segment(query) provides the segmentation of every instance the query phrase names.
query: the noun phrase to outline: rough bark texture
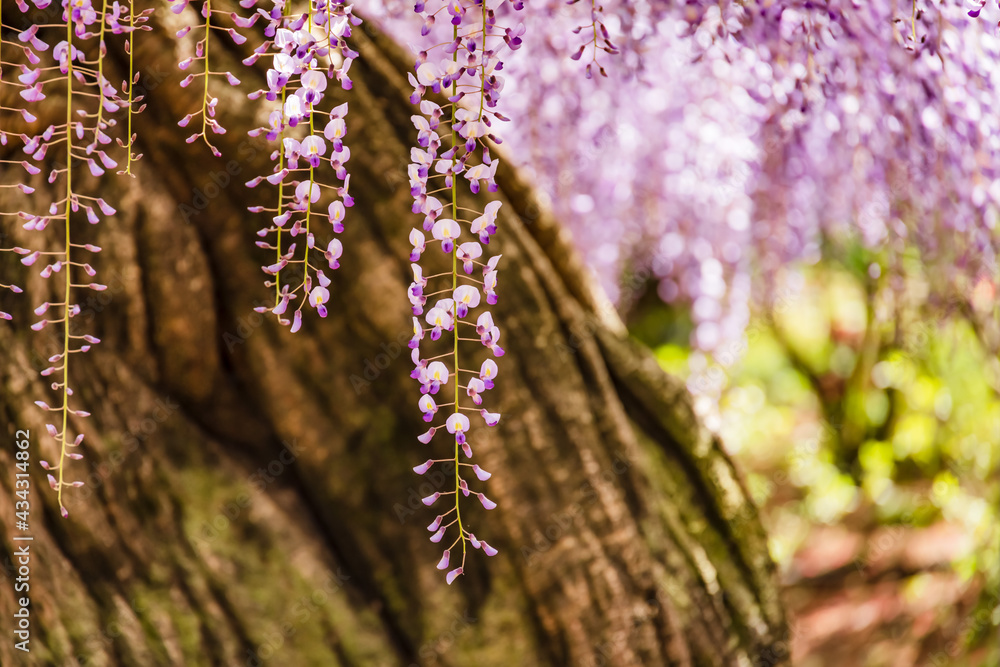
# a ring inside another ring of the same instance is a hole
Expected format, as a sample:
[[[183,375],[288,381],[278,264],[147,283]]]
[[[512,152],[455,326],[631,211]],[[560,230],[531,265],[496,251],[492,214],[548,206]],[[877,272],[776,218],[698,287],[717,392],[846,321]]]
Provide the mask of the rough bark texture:
[[[17,324],[0,326],[0,469],[0,562],[7,564],[0,605],[3,629],[12,621],[13,437],[16,429],[32,430],[32,653],[15,652],[8,631],[0,645],[0,663],[15,665],[718,665],[785,664],[786,626],[763,531],[739,474],[714,437],[699,425],[682,384],[662,373],[648,351],[626,339],[613,311],[592,288],[560,230],[509,168],[500,174],[504,206],[497,245],[503,253],[500,302],[495,311],[508,350],[492,400],[505,414],[498,428],[475,430],[478,462],[494,473],[487,490],[500,507],[490,513],[469,509],[471,528],[502,550],[494,559],[471,553],[466,575],[449,588],[434,565],[441,548],[428,542],[424,526],[436,515],[415,500],[441,479],[416,477],[409,468],[430,453],[414,437],[423,430],[405,342],[409,334],[407,232],[414,223],[404,171],[411,139],[409,92],[397,50],[376,34],[358,34],[349,126],[351,189],[358,205],[350,211],[343,268],[336,273],[330,319],[311,318],[296,336],[253,313],[252,307],[269,299],[259,267],[268,257],[252,245],[261,221],[244,207],[274,199],[266,190],[247,191],[241,183],[269,167],[265,148],[245,138],[253,107],[235,91],[222,91],[225,160],[214,160],[202,144],[187,145],[175,121],[201,102],[179,87],[173,31],[154,22],[155,31],[141,34],[135,60],[150,90],[136,129],[144,156],[135,181],[109,178],[99,184],[120,214],[94,229],[82,223],[73,232],[106,248],[96,261],[110,289],[81,316],[103,343],[72,361],[71,382],[92,418],[71,422],[86,435],[85,460],[73,465],[89,486],[67,493],[71,519],[61,520],[37,459],[53,457],[54,443],[44,435],[45,416],[32,403],[51,394],[37,372],[50,352],[51,336],[29,332],[30,308],[53,295],[32,269],[25,296],[0,295],[0,308],[15,313]],[[24,272],[9,255],[0,259],[0,281]],[[2,245],[37,243],[16,227]],[[241,74],[247,87],[261,85],[260,71]],[[3,210],[21,204],[7,195]]]

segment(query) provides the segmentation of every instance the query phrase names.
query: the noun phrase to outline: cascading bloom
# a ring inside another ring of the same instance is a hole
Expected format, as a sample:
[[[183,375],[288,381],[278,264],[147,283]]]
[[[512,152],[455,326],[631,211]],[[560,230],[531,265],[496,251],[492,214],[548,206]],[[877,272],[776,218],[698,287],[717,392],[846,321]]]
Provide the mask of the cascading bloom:
[[[144,23],[149,13],[132,14],[129,27],[118,22],[121,10],[116,3],[111,12],[97,9],[90,0],[65,0],[61,3],[65,38],[51,48],[52,67],[38,55],[51,49],[39,36],[37,23],[16,35],[29,64],[21,65],[17,83],[0,80],[0,86],[19,88],[19,99],[28,104],[46,99],[46,88],[64,89],[69,122],[47,126],[33,136],[21,135],[25,161],[7,161],[33,175],[41,173],[41,166],[47,157],[55,162],[47,180],[64,194],[59,200],[40,205],[46,213],[0,211],[0,222],[6,218],[19,219],[26,232],[43,232],[51,224],[64,226],[57,236],[63,244],[44,251],[16,246],[0,249],[18,255],[23,266],[37,268],[40,276],[54,284],[46,291],[57,295],[56,300],[38,305],[33,312],[39,319],[30,327],[34,332],[49,328],[61,329],[54,335],[64,342],[59,351],[47,358],[48,365],[39,373],[48,380],[59,402],[35,401],[37,406],[52,415],[45,432],[58,443],[58,463],[40,461],[51,487],[56,491],[61,515],[66,518],[69,513],[63,501],[63,489],[83,486],[83,482],[66,479],[66,461],[83,459],[78,449],[85,435],[71,433],[75,427],[69,417],[88,417],[89,413],[74,406],[73,391],[69,384],[69,366],[72,355],[87,352],[101,340],[78,330],[77,319],[82,313],[79,290],[105,291],[106,285],[91,281],[98,273],[80,254],[101,252],[97,245],[74,242],[76,228],[72,219],[75,212],[92,225],[117,212],[103,198],[84,195],[75,189],[80,168],[96,178],[119,165],[104,149],[113,141],[109,134],[116,122],[110,115],[128,107],[142,98],[123,100],[104,75],[105,39],[107,34],[129,35]],[[0,194],[15,187],[25,195],[32,195],[35,189],[23,183],[0,183]],[[28,124],[39,119],[26,108],[15,109]],[[129,163],[139,157],[131,155],[132,136],[119,143],[129,151]],[[0,285],[16,294],[23,291],[18,285]],[[7,145],[8,135],[0,130],[0,144]],[[35,1],[36,8],[43,9],[50,3]],[[0,312],[0,319],[12,320],[10,313]],[[84,52],[96,54],[95,60],[86,60]],[[30,8],[21,1],[19,8],[25,13]]]
[[[255,308],[259,312],[270,311],[294,333],[302,327],[302,309],[309,305],[325,318],[330,282],[316,263],[317,254],[309,251],[319,246],[317,220],[325,217],[333,234],[342,234],[347,211],[354,202],[348,191],[350,178],[345,166],[351,155],[345,143],[347,102],[326,111],[323,104],[330,91],[328,82],[335,77],[345,91],[353,85],[346,73],[357,54],[344,41],[361,21],[352,14],[352,7],[339,1],[310,0],[307,11],[295,14],[284,0],[274,0],[271,10],[257,9],[267,23],[264,40],[243,63],[250,65],[263,56],[272,60],[266,75],[267,88],[250,93],[251,100],[262,97],[276,105],[268,117],[268,126],[250,131],[251,137],[263,135],[280,146],[271,154],[276,163],[271,174],[252,179],[246,186],[255,187],[265,180],[279,189],[276,207],[252,206],[250,212],[268,214],[271,222],[257,232],[262,239],[274,235],[273,241],[258,240],[257,245],[275,252],[274,262],[262,268],[272,279],[264,284],[275,289],[275,306]],[[326,269],[339,269],[344,244],[334,237],[319,254],[326,260]],[[322,172],[327,164],[342,185],[331,186]],[[294,280],[283,283],[282,272],[291,267]],[[284,316],[292,302],[297,302],[290,319]],[[335,194],[336,198],[322,205],[325,195]],[[286,234],[296,240],[286,245]],[[305,244],[298,243],[298,236],[305,236]]]
[[[221,157],[221,151],[211,142],[210,134],[223,134],[227,131],[216,119],[216,112],[219,101],[210,91],[209,82],[211,78],[224,78],[230,86],[239,86],[240,80],[229,71],[213,71],[209,60],[213,27],[226,33],[233,42],[238,45],[245,43],[246,38],[232,28],[223,29],[217,24],[213,24],[213,20],[219,14],[226,14],[238,27],[245,28],[252,26],[259,19],[259,14],[253,14],[246,19],[234,13],[212,8],[212,0],[206,0],[199,11],[204,23],[200,28],[200,36],[195,45],[195,55],[181,60],[178,64],[179,69],[186,70],[196,63],[199,70],[189,74],[180,82],[180,86],[185,88],[200,79],[202,90],[202,101],[201,108],[186,115],[177,123],[181,127],[186,127],[193,121],[201,120],[200,129],[187,137],[186,142],[193,143],[199,139],[203,140],[215,157]],[[169,0],[173,14],[181,14],[188,6],[190,0]],[[176,38],[181,39],[191,30],[193,26],[187,25],[176,33]],[[253,0],[240,0],[240,5],[245,8],[250,8],[254,4]],[[78,2],[88,0],[74,0]]]
[[[503,117],[494,111],[503,85],[499,54],[502,48],[516,48],[507,37],[513,29],[497,26],[496,11],[505,1],[441,0],[416,5],[427,31],[444,9],[452,23],[452,41],[443,48],[441,60],[431,59],[440,49],[421,54],[409,79],[415,90],[410,100],[419,105],[419,114],[411,117],[418,134],[408,169],[414,214],[423,215],[422,228],[410,231],[414,279],[407,290],[414,316],[414,334],[410,341],[415,368],[411,375],[421,383],[420,410],[428,423],[444,418],[418,439],[428,445],[442,425],[454,439],[453,456],[447,459],[429,459],[413,469],[422,475],[438,462],[451,461],[455,466],[454,490],[437,491],[422,500],[429,506],[446,496],[454,496],[454,506],[428,526],[433,543],[441,542],[450,526],[457,525],[457,536],[443,554],[437,569],[447,570],[447,584],[464,572],[467,544],[494,556],[498,551],[475,536],[463,526],[460,498],[475,495],[486,510],[497,506],[481,492],[473,491],[462,474],[470,470],[481,483],[492,475],[468,461],[473,455],[470,412],[489,426],[497,425],[500,415],[482,408],[485,393],[493,387],[498,368],[491,358],[477,372],[462,368],[459,357],[472,337],[462,335],[463,327],[475,326],[483,346],[497,358],[505,352],[497,344],[500,332],[488,310],[474,315],[484,302],[491,305],[497,303],[497,255],[485,261],[483,247],[497,230],[497,216],[502,202],[490,201],[471,219],[457,201],[460,184],[476,196],[484,189],[495,193],[497,160],[489,155],[487,139],[500,143],[493,129]],[[427,232],[451,258],[451,271],[426,277],[419,262],[426,250]],[[424,314],[430,280],[436,282],[429,294],[445,294],[425,314],[426,330],[419,317]],[[422,348],[428,340],[444,342],[444,352],[424,357]],[[448,97],[445,106],[424,97],[429,91]],[[461,563],[452,563],[452,551],[461,546]],[[482,268],[482,279],[475,277],[477,266]]]

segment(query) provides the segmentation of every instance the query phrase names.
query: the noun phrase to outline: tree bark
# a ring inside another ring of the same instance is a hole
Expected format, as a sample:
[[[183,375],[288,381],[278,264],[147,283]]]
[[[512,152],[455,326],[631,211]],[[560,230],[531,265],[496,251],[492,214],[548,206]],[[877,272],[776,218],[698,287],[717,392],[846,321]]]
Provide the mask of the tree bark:
[[[396,47],[369,29],[356,35],[355,89],[335,96],[350,103],[351,194],[342,269],[334,273],[329,319],[312,318],[294,335],[251,309],[274,299],[258,266],[271,260],[252,245],[262,220],[245,206],[273,201],[273,192],[245,189],[243,182],[269,169],[268,148],[245,135],[260,119],[242,94],[262,84],[261,69],[240,72],[244,87],[220,92],[223,159],[213,159],[202,143],[186,144],[176,121],[201,103],[190,89],[180,89],[174,33],[153,18],[154,31],[138,35],[136,61],[149,108],[138,117],[139,177],[85,181],[120,211],[98,227],[74,223],[74,235],[105,248],[95,261],[110,290],[83,304],[82,323],[104,342],[72,360],[71,385],[91,418],[70,421],[83,434],[85,459],[70,466],[88,485],[66,493],[71,518],[62,520],[37,460],[55,455],[34,400],[52,400],[38,372],[51,352],[52,337],[28,331],[32,307],[55,296],[52,285],[0,254],[0,282],[27,282],[24,295],[0,294],[0,308],[16,315],[15,326],[0,326],[0,400],[4,445],[0,450],[0,562],[6,565],[0,611],[6,629],[14,611],[14,432],[31,429],[31,654],[15,651],[9,631],[0,644],[0,663],[15,665],[772,665],[787,663],[787,630],[766,538],[739,473],[714,436],[698,423],[683,383],[662,373],[649,351],[629,341],[613,309],[593,287],[561,230],[505,161],[500,172],[500,303],[493,309],[508,351],[488,402],[504,412],[498,428],[473,430],[478,462],[494,474],[485,490],[500,506],[491,512],[469,508],[470,528],[501,550],[493,559],[471,552],[465,575],[448,587],[434,565],[441,552],[423,528],[438,513],[417,501],[443,480],[413,475],[410,467],[451,447],[442,441],[421,446],[417,385],[409,378],[408,231],[414,224],[405,170],[413,137],[404,59]],[[39,237],[9,226],[3,246],[37,244]],[[235,62],[244,51],[230,44],[213,52]],[[120,80],[123,57],[116,45],[111,54]],[[28,204],[5,195],[2,209]],[[44,173],[31,181],[44,193]]]

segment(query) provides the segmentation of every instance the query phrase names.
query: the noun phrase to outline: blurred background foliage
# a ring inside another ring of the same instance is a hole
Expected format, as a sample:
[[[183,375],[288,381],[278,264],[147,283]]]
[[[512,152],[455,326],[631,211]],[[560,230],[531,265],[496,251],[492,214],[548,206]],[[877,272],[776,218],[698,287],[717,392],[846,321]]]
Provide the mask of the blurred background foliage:
[[[959,310],[927,303],[928,287],[917,258],[903,258],[896,276],[883,276],[882,259],[854,247],[784,277],[756,312],[742,342],[709,356],[690,347],[691,321],[683,306],[669,306],[647,293],[627,309],[631,332],[655,349],[663,369],[686,378],[704,420],[723,435],[725,444],[742,465],[770,535],[770,550],[780,570],[793,620],[793,650],[796,665],[999,665],[997,595],[1000,579],[1000,374],[969,321]],[[997,308],[993,294],[977,294],[982,308]]]

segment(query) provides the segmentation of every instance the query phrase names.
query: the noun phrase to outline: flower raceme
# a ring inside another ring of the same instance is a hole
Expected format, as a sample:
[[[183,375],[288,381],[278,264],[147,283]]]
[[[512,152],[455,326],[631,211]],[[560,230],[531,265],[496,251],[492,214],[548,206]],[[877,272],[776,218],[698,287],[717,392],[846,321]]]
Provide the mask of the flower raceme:
[[[104,291],[108,287],[93,280],[97,272],[82,253],[99,254],[101,247],[77,241],[77,225],[84,219],[93,226],[117,211],[102,198],[85,195],[77,189],[77,177],[82,166],[95,178],[119,165],[106,151],[117,122],[111,115],[127,107],[129,122],[126,139],[117,142],[129,152],[126,173],[137,156],[132,154],[131,114],[142,97],[133,97],[132,85],[136,80],[131,73],[123,88],[127,101],[105,76],[106,35],[128,35],[126,49],[130,54],[133,32],[144,28],[149,11],[136,15],[130,5],[128,25],[121,24],[123,9],[116,1],[109,12],[104,2],[99,9],[89,0],[65,0],[61,5],[61,24],[31,25],[17,34],[17,43],[28,63],[20,64],[17,82],[4,81],[2,67],[12,63],[0,61],[0,86],[19,88],[19,98],[29,105],[44,100],[53,87],[65,89],[66,122],[51,124],[32,136],[20,135],[27,160],[2,160],[33,175],[41,173],[41,165],[46,158],[58,160],[46,180],[62,191],[62,198],[47,203],[31,202],[36,210],[0,211],[0,219],[18,218],[24,231],[41,234],[52,224],[62,227],[60,243],[42,250],[14,246],[0,250],[21,256],[21,265],[38,268],[40,277],[53,281],[57,300],[40,304],[33,312],[39,318],[30,328],[36,332],[48,328],[61,343],[61,349],[47,359],[49,365],[40,372],[59,399],[54,405],[40,399],[35,405],[51,414],[52,423],[46,423],[46,433],[58,443],[58,462],[39,461],[56,495],[62,517],[69,516],[63,500],[63,489],[83,486],[83,482],[67,480],[66,462],[83,458],[78,449],[84,439],[77,420],[90,414],[75,407],[68,374],[73,355],[86,352],[101,340],[80,330],[74,319],[81,314],[81,305],[75,301],[80,290]],[[0,193],[16,188],[24,195],[34,195],[34,188],[23,183],[1,183]],[[39,119],[26,107],[4,111],[16,111],[31,125]],[[22,293],[20,286],[0,284],[0,288]],[[44,0],[35,0],[35,9],[45,9],[50,3]],[[0,131],[0,144],[8,144],[8,133]],[[23,1],[17,5],[24,14],[30,9]],[[12,315],[0,311],[0,319],[12,319]],[[9,42],[0,35],[0,46]],[[11,23],[0,18],[5,28]]]
[[[333,234],[343,233],[347,210],[355,203],[349,193],[349,176],[345,166],[350,158],[350,150],[344,143],[348,103],[324,111],[330,81],[335,77],[345,91],[353,87],[347,72],[356,54],[345,41],[360,20],[352,15],[352,7],[339,1],[311,0],[303,12],[293,14],[285,0],[275,0],[269,12],[259,7],[257,15],[266,18],[265,39],[243,63],[249,65],[261,58],[271,58],[266,77],[267,88],[250,93],[250,99],[263,98],[275,105],[268,117],[268,125],[251,131],[250,136],[262,136],[278,145],[272,155],[275,164],[271,175],[254,178],[246,186],[255,187],[265,180],[278,188],[278,198],[274,207],[252,206],[250,212],[267,214],[271,221],[257,232],[261,239],[256,245],[274,252],[274,262],[263,267],[264,272],[274,278],[264,283],[275,290],[274,306],[256,308],[257,312],[273,312],[281,325],[288,325],[293,333],[302,328],[302,308],[310,305],[320,317],[328,316],[329,282],[317,260],[321,256],[329,270],[339,269],[344,244],[337,238],[329,239],[324,247],[318,239],[317,222],[325,217]],[[327,165],[341,185],[331,186],[324,175]],[[335,196],[325,207],[320,203],[327,193]],[[297,302],[290,319],[284,316],[293,302]],[[287,275],[293,276],[290,282],[283,282],[282,271]]]
[[[478,343],[496,358],[505,353],[497,343],[500,333],[489,311],[481,311],[482,304],[497,304],[497,266],[500,254],[484,261],[484,247],[496,232],[500,201],[488,201],[480,212],[459,205],[459,182],[473,195],[496,191],[495,177],[498,161],[490,155],[486,139],[501,143],[494,127],[505,118],[494,110],[503,87],[501,54],[505,48],[517,48],[506,38],[511,29],[498,26],[495,12],[505,0],[450,0],[446,2],[418,2],[416,9],[428,31],[438,15],[451,17],[452,39],[446,46],[421,53],[409,78],[414,90],[411,98],[421,113],[411,116],[417,135],[408,169],[414,214],[423,215],[422,229],[413,228],[409,236],[414,279],[407,291],[412,308],[414,334],[410,341],[414,366],[411,376],[422,385],[418,406],[426,422],[435,424],[417,439],[426,446],[443,427],[454,439],[453,455],[443,459],[430,458],[413,469],[423,475],[437,463],[454,463],[455,489],[431,494],[422,501],[429,506],[448,496],[454,505],[428,525],[432,542],[441,543],[449,529],[456,526],[457,536],[444,551],[437,568],[447,570],[446,581],[450,584],[465,571],[467,544],[491,556],[498,551],[469,531],[463,523],[461,499],[474,494],[487,511],[497,506],[481,492],[472,490],[464,474],[471,471],[481,483],[492,475],[468,460],[474,455],[471,434],[475,421],[494,427],[501,415],[482,408],[485,393],[492,388],[499,369],[494,359],[485,360],[478,371],[463,368],[460,354],[469,356],[468,343]],[[440,244],[441,251],[452,258],[450,271],[426,276],[420,262],[427,249],[427,233]],[[445,352],[424,356],[425,346],[443,343]],[[452,551],[461,547],[461,561],[453,562]],[[438,296],[425,311],[431,296]],[[474,326],[479,338],[470,335]]]
[[[189,74],[181,81],[180,86],[186,88],[201,78],[202,94],[201,108],[186,115],[177,124],[182,127],[186,127],[193,121],[201,120],[200,129],[186,139],[187,143],[192,143],[200,139],[204,141],[215,157],[221,157],[221,151],[211,143],[210,134],[225,134],[226,130],[216,119],[216,115],[219,99],[212,94],[209,84],[212,78],[224,78],[230,86],[237,86],[242,82],[229,71],[215,71],[211,70],[210,53],[213,27],[226,33],[235,44],[240,45],[246,42],[246,38],[233,28],[223,28],[218,22],[221,16],[225,16],[236,25],[244,28],[252,26],[258,20],[259,14],[253,14],[248,18],[244,18],[235,13],[212,8],[212,0],[205,0],[199,12],[204,22],[200,36],[195,45],[195,55],[181,60],[178,64],[179,69],[187,71],[193,65],[200,69]],[[188,6],[190,0],[170,0],[171,10],[174,14],[182,14]],[[175,33],[178,39],[187,35],[193,26],[187,25]],[[253,7],[253,0],[240,0],[241,7],[248,8]]]

